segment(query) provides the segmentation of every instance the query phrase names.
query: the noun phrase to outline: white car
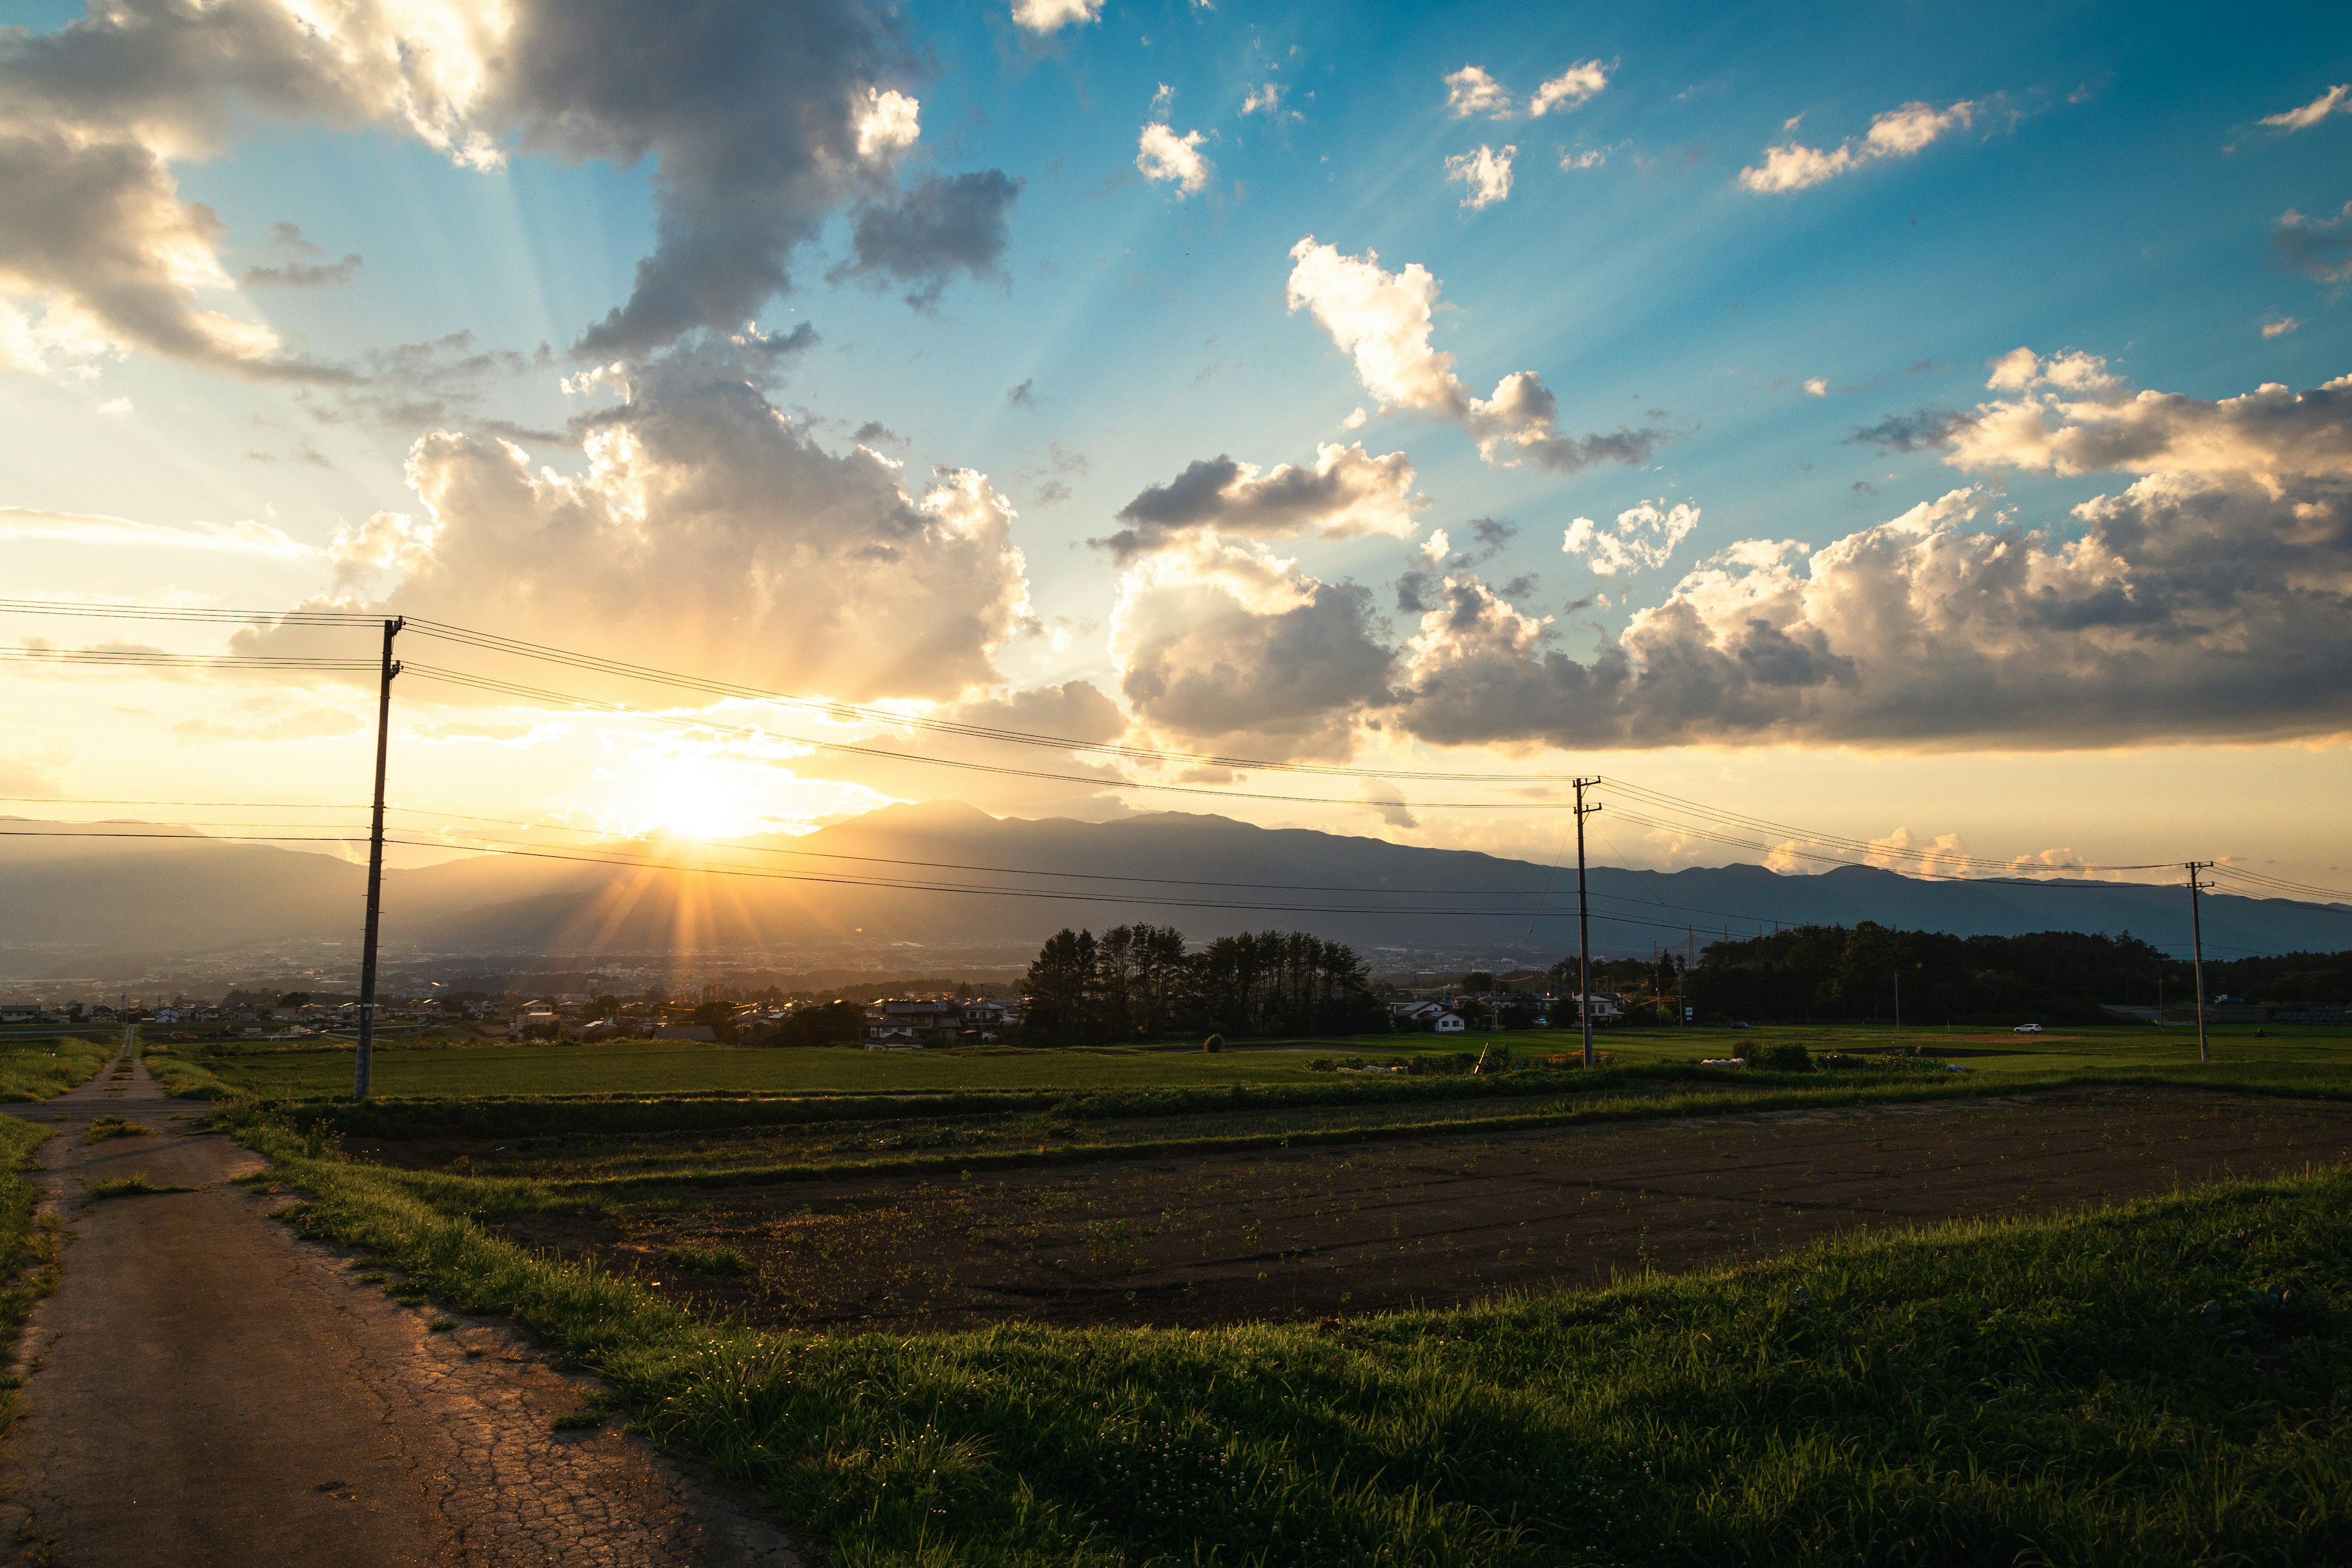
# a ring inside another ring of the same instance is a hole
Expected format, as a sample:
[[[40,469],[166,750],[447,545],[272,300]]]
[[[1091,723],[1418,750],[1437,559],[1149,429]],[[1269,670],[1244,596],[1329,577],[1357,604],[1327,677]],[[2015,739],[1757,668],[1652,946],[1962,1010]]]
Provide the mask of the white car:
[[[2042,1026],[2037,1024],[2024,1024],[2014,1027],[2012,1032],[2022,1035],[2026,1034],[2038,1035],[2043,1032]]]

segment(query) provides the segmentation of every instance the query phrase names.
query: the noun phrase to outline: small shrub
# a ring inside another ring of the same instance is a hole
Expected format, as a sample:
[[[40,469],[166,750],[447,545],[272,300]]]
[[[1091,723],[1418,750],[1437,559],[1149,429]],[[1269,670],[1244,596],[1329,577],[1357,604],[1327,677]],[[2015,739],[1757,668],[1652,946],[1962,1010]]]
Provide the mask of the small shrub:
[[[727,1278],[737,1277],[749,1271],[748,1262],[739,1251],[731,1247],[719,1246],[707,1247],[681,1247],[671,1248],[667,1256],[669,1262],[677,1267],[709,1276]]]
[[[1222,1052],[1223,1048],[1223,1040],[1221,1034],[1212,1034],[1204,1040],[1202,1047],[1204,1052],[1213,1053]]]
[[[84,1140],[86,1144],[122,1137],[153,1135],[153,1128],[121,1117],[109,1115],[95,1118],[85,1130]]]
[[[1814,1063],[1806,1047],[1801,1043],[1763,1044],[1751,1040],[1742,1040],[1734,1047],[1734,1055],[1748,1063],[1751,1068],[1769,1071],[1805,1072],[1813,1070]]]

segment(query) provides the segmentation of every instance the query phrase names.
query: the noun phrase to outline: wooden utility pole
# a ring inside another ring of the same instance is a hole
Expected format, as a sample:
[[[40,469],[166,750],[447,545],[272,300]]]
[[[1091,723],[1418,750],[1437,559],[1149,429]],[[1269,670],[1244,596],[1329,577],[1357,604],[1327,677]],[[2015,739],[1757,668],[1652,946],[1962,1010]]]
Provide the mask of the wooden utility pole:
[[[375,757],[370,860],[367,879],[359,1025],[354,1077],[354,1097],[363,1099],[370,1094],[376,995],[381,896],[383,853],[389,705],[393,680],[402,668],[393,657],[394,639],[405,622],[397,616],[383,622],[377,746]]]
[[[1585,816],[1602,809],[1599,804],[1586,805],[1585,796],[1586,788],[1599,785],[1600,777],[1574,779],[1578,866],[1578,904],[1580,951],[1580,1007],[1583,1067],[1591,1069],[1596,1064],[1592,1037],[1591,986],[1591,962],[1586,884]]]
[[[2200,883],[2200,871],[2211,868],[2213,862],[2187,862],[2192,917],[2192,961],[2195,986],[2198,1032],[2200,1064],[2210,1064],[2205,992],[2202,979],[2201,958],[2201,927],[2200,914],[2200,892],[2210,884]]]

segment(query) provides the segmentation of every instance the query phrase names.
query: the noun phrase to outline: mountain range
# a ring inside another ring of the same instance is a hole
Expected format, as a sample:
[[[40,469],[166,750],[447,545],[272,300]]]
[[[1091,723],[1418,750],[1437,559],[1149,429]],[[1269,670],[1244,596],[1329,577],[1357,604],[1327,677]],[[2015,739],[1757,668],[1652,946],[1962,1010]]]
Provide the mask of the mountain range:
[[[1355,945],[1381,966],[1549,960],[1576,949],[1574,870],[1468,851],[1418,847],[1307,829],[1270,829],[1209,815],[1149,814],[1100,822],[997,818],[956,802],[887,807],[800,837],[775,836],[708,844],[665,838],[468,858],[385,874],[383,935],[387,957],[493,958],[545,955],[719,953],[770,964],[856,953],[923,963],[915,950],[1018,956],[1062,925],[1174,924],[1197,942],[1245,929],[1303,929]],[[331,855],[226,839],[103,837],[149,831],[132,824],[6,824],[0,835],[0,973],[31,973],[85,954],[219,955],[299,944],[358,947],[365,868]],[[1664,872],[1597,866],[1588,870],[1592,943],[1599,955],[1643,954],[1796,924],[1862,921],[1972,935],[2061,929],[2130,934],[2184,953],[2190,937],[2186,889],[2099,882],[1932,881],[1861,865],[1801,875],[1737,864]],[[2201,906],[2206,952],[2216,957],[2352,947],[2352,907],[2209,894]]]

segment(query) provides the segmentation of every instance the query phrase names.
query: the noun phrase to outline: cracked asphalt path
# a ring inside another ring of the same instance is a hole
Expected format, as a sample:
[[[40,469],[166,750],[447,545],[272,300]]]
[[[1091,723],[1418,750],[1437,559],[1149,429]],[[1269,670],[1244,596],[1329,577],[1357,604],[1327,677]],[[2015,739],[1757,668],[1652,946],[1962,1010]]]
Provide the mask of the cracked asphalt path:
[[[190,1134],[202,1108],[167,1099],[137,1064],[126,1078],[106,1071],[65,1097],[6,1111],[55,1124],[42,1179],[68,1230],[59,1288],[37,1307],[18,1350],[22,1412],[0,1455],[0,1557],[70,1568],[147,1568],[151,1564],[471,1565],[610,1564],[638,1568],[775,1568],[802,1562],[785,1537],[754,1510],[609,1426],[554,1433],[552,1417],[577,1408],[592,1384],[554,1371],[501,1321],[451,1319],[403,1307],[356,1279],[365,1263],[301,1239],[270,1215],[282,1201],[229,1184],[264,1163],[221,1136]],[[89,1201],[87,1184],[135,1173],[200,1191]],[[128,1116],[156,1131],[85,1144],[83,1131],[97,1115]]]

